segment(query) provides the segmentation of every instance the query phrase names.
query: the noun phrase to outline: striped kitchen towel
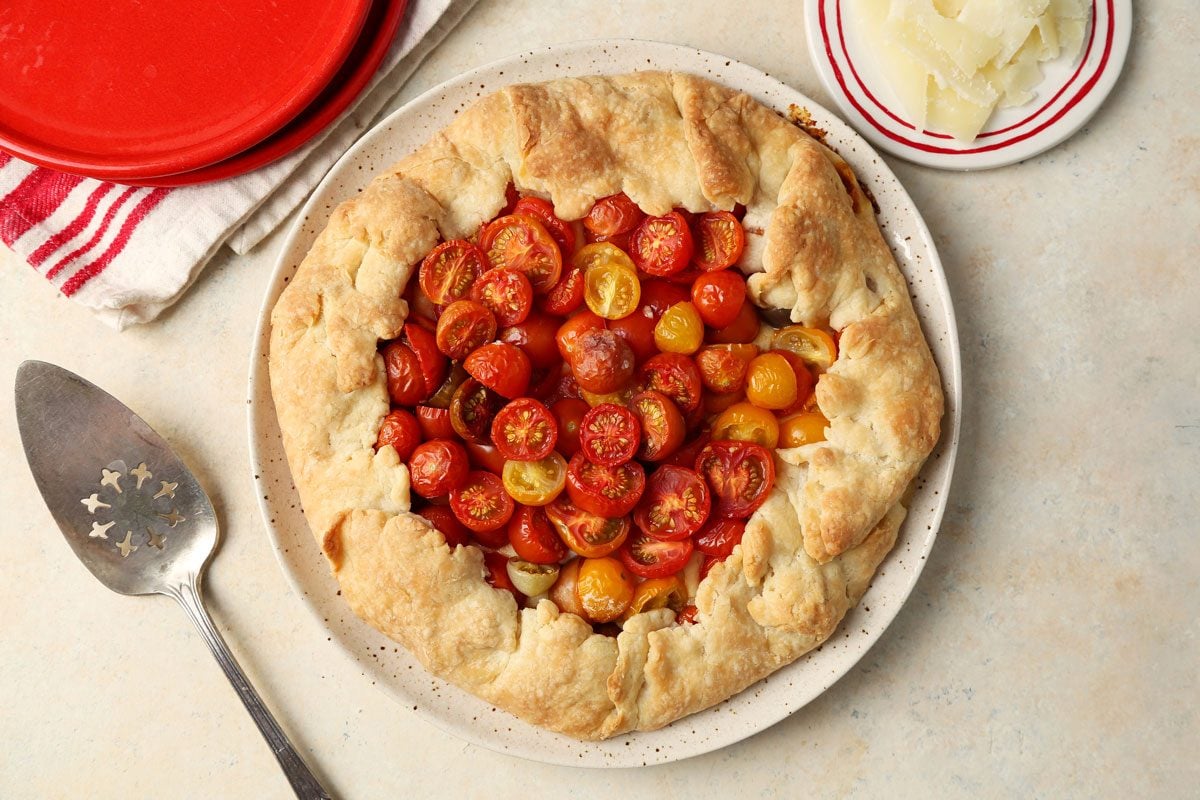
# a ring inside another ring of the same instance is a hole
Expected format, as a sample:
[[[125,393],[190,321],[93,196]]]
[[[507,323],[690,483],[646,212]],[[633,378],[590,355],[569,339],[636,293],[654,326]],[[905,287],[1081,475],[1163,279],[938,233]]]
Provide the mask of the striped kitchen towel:
[[[117,329],[153,319],[181,296],[220,247],[227,244],[238,253],[245,253],[279,225],[308,195],[333,164],[371,124],[423,60],[474,4],[475,0],[410,0],[406,17],[381,69],[356,102],[322,133],[290,156],[245,175],[199,186],[166,189],[133,187],[72,175],[32,165],[0,151],[0,240],[42,275],[64,295],[88,307]]]

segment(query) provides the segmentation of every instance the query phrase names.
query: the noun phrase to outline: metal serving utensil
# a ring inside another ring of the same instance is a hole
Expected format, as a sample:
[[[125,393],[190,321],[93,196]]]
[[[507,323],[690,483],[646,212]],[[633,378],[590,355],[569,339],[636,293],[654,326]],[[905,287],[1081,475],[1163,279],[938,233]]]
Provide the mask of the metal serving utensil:
[[[193,475],[162,438],[131,410],[98,387],[69,371],[46,362],[24,361],[17,371],[15,392],[18,423],[27,459],[38,487],[71,548],[88,569],[109,589],[125,595],[163,594],[178,601],[201,634],[274,753],[298,797],[315,800],[331,798],[301,758],[241,670],[204,607],[200,589],[203,572],[216,546],[219,528],[211,502]]]

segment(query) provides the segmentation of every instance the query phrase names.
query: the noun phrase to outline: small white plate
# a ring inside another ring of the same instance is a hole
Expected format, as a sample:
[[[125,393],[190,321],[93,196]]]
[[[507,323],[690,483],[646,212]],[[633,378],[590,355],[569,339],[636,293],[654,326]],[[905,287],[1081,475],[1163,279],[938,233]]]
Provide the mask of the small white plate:
[[[321,629],[313,631],[313,649],[322,647],[327,638],[353,659],[354,669],[398,699],[397,714],[414,710],[445,731],[490,749],[553,764],[596,767],[627,767],[669,762],[714,750],[759,732],[804,706],[845,674],[881,635],[911,592],[934,540],[944,510],[959,434],[960,362],[957,332],[947,285],[932,239],[912,201],[880,158],[847,125],[803,95],[750,67],[725,57],[674,45],[622,40],[587,42],[543,48],[471,71],[423,94],[376,126],[339,161],[310,198],[284,244],[264,302],[251,361],[248,411],[251,458],[262,514],[283,571]],[[267,364],[270,310],[337,204],[357,193],[376,174],[423,143],[478,97],[508,84],[591,74],[628,72],[648,68],[692,72],[745,91],[770,107],[786,111],[791,103],[808,108],[816,124],[828,132],[828,142],[847,159],[879,204],[881,226],[909,282],[916,309],[942,375],[947,404],[942,438],[919,477],[896,548],[885,561],[866,596],[822,647],[727,701],[658,731],[621,736],[604,742],[580,742],[529,725],[428,674],[409,653],[357,618],[338,595],[338,589],[303,517],[285,457],[270,392]]]
[[[1019,162],[1059,144],[1081,128],[1098,109],[1118,79],[1127,53],[1132,27],[1131,0],[1092,0],[1091,20],[1079,54],[1072,62],[1065,58],[1043,64],[1044,80],[1036,89],[1037,97],[1023,106],[998,110],[973,143],[964,143],[944,134],[920,131],[904,119],[879,65],[857,36],[853,25],[842,26],[848,0],[805,0],[805,17],[810,55],[824,85],[852,126],[879,148],[907,160],[930,167],[961,170],[987,169]]]

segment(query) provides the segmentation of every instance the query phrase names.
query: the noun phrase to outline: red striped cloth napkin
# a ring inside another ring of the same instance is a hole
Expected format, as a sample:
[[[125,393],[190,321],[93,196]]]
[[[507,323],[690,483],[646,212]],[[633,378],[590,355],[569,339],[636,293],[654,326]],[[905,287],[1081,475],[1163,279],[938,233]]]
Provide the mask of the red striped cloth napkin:
[[[462,18],[476,0],[410,0],[405,19],[379,72],[353,106],[325,131],[290,156],[248,174],[202,186],[165,189],[132,187],[72,175],[34,166],[0,151],[0,240],[66,296],[86,306],[117,329],[153,319],[181,296],[220,247],[227,244],[238,253],[245,253],[273,230],[303,201],[342,153],[362,134],[426,56]]]

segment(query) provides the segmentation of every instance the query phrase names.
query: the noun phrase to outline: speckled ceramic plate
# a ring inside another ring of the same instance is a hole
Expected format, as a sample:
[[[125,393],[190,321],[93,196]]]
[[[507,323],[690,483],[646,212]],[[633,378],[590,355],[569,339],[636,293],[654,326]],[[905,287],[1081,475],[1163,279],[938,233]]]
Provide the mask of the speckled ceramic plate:
[[[876,153],[843,122],[795,90],[746,65],[718,55],[674,45],[631,41],[594,41],[544,48],[476,69],[425,93],[380,123],[337,163],[309,200],[284,245],[266,295],[251,364],[249,391],[250,446],[261,509],[284,573],[321,628],[312,647],[323,647],[327,638],[353,659],[351,669],[384,689],[402,705],[450,733],[490,749],[548,763],[595,767],[630,767],[675,761],[729,745],[764,729],[796,711],[831,686],[857,662],[896,616],[919,576],[943,515],[959,434],[960,367],[957,334],[948,288],[931,237],[908,195]],[[649,67],[693,72],[742,90],[769,106],[785,111],[793,104],[807,108],[818,126],[828,131],[828,142],[849,161],[879,203],[881,225],[910,284],[917,311],[942,374],[947,403],[942,439],[920,475],[897,546],[882,566],[866,596],[822,647],[719,705],[654,732],[632,734],[597,743],[580,742],[531,726],[430,675],[403,649],[360,620],[346,606],[301,513],[282,445],[270,392],[267,364],[270,309],[335,207],[365,186],[371,177],[423,143],[480,95],[510,83],[546,80],[565,76],[634,71]]]

